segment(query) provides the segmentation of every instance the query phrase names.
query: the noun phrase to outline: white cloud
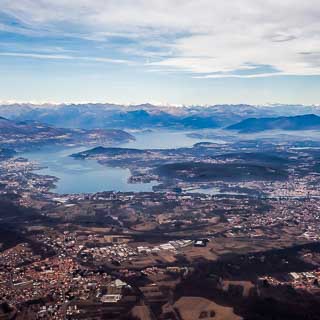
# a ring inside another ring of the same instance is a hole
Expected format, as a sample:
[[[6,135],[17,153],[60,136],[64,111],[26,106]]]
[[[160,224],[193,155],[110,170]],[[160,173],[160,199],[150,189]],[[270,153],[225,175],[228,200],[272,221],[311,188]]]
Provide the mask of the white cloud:
[[[69,55],[53,54],[44,54],[32,53],[10,52],[0,52],[0,56],[14,57],[31,58],[35,59],[56,60],[75,60],[90,61],[97,62],[112,63],[127,64],[131,64],[131,62],[126,60],[116,59],[107,58],[103,57],[93,57],[73,56]]]
[[[130,53],[150,57],[151,61],[145,67],[179,70],[195,73],[197,77],[251,77],[272,76],[278,74],[261,69],[257,74],[253,66],[266,66],[270,69],[277,70],[279,75],[320,75],[320,0],[236,0],[230,1],[210,0],[56,0],[1,0],[0,11],[18,20],[29,32],[40,32],[44,35],[71,35],[102,42],[112,36],[117,36],[135,39],[135,45],[124,44],[119,49],[130,57]],[[168,54],[158,54],[156,49],[165,47]],[[149,49],[147,44],[156,43],[156,48]]]

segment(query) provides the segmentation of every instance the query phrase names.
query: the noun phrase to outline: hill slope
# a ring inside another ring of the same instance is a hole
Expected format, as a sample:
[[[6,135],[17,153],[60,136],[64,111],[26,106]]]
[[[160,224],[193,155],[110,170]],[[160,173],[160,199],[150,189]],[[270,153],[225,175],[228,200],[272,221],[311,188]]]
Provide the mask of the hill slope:
[[[226,128],[229,130],[236,130],[243,133],[258,132],[269,130],[320,130],[320,117],[311,113],[306,115],[287,117],[265,118],[249,118]]]
[[[80,145],[85,143],[90,145],[90,143],[107,145],[126,142],[134,139],[134,137],[128,133],[122,130],[106,129],[84,130],[86,129],[73,129],[59,128],[51,126],[35,121],[27,121],[19,122],[0,117],[0,148],[27,148],[31,146],[39,146],[49,144],[71,144]]]

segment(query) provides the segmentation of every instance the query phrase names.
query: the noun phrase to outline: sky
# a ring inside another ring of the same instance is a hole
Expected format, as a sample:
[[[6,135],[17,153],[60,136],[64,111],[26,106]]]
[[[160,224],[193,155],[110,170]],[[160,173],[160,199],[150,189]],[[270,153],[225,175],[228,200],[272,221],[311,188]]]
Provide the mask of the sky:
[[[275,103],[320,104],[320,0],[231,0],[227,1],[215,0],[0,0],[0,101],[69,102],[163,103],[188,105],[197,104],[242,103],[256,104]]]

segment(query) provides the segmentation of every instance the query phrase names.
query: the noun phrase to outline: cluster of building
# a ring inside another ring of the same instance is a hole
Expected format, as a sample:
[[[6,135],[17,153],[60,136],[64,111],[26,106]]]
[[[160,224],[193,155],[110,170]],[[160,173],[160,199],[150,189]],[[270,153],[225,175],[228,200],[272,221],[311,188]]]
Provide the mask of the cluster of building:
[[[258,280],[266,282],[270,285],[275,286],[280,286],[289,285],[298,290],[308,291],[311,293],[320,293],[320,270],[311,270],[313,271],[299,272],[291,272],[286,275],[282,281],[274,277],[270,276],[262,277]]]
[[[29,262],[35,261],[35,260],[39,259],[39,256],[34,255],[34,253],[31,249],[28,243],[21,243],[17,245],[1,252],[0,253],[0,272],[3,270],[7,270]]]
[[[30,197],[35,197],[39,196],[41,198],[48,193],[57,181],[57,178],[51,176],[47,176],[35,174],[37,170],[41,169],[37,163],[28,160],[24,158],[11,158],[6,160],[0,161],[0,185],[4,186],[0,190],[0,194],[5,194],[9,193],[22,195],[23,199],[21,200],[21,204],[32,205],[32,202],[30,201]]]
[[[173,240],[175,241],[170,241],[166,243],[151,247],[149,246],[139,246],[137,247],[137,251],[140,253],[146,253],[146,254],[159,252],[163,250],[166,251],[171,251],[175,253],[177,253],[179,249],[193,244],[193,241],[191,240]]]
[[[126,244],[112,244],[114,245],[100,247],[88,248],[83,249],[80,253],[81,256],[84,261],[87,261],[89,257],[93,259],[97,262],[108,261],[121,262],[126,261],[130,261],[139,253],[135,249],[131,247]]]
[[[11,305],[16,307],[18,311],[29,305],[31,306],[34,314],[34,318],[57,319],[64,319],[66,315],[76,314],[79,310],[75,305],[75,301],[86,301],[108,303],[115,303],[119,301],[125,293],[124,290],[132,290],[131,286],[119,279],[113,278],[105,272],[90,271],[90,269],[82,267],[75,259],[69,258],[59,258],[55,256],[17,267],[4,271],[0,272],[0,292],[1,302],[6,301]]]

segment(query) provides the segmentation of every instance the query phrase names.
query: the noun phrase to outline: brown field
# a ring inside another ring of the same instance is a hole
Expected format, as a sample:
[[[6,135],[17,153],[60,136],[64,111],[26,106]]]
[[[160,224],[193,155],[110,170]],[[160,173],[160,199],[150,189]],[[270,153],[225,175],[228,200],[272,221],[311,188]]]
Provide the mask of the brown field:
[[[243,318],[233,313],[233,308],[229,307],[225,307],[217,304],[207,299],[199,297],[183,297],[176,301],[174,305],[174,309],[178,312],[182,320],[195,320],[200,319],[207,320],[211,319],[220,320],[240,320]]]
[[[210,251],[210,246],[206,247],[200,248],[202,247],[196,247],[190,246],[185,248],[184,248],[183,252],[187,259],[191,262],[196,259],[200,258],[204,258],[204,259],[213,261],[217,259],[217,255],[214,253]]]
[[[149,308],[146,306],[136,306],[131,310],[132,316],[133,316],[140,320],[151,320],[152,318]]]
[[[139,224],[138,224],[132,227],[133,230],[140,231],[149,231],[154,230],[157,226],[157,224],[152,222],[147,222]]]

